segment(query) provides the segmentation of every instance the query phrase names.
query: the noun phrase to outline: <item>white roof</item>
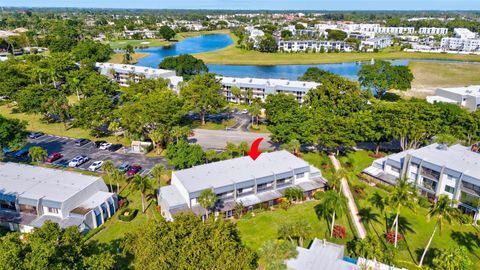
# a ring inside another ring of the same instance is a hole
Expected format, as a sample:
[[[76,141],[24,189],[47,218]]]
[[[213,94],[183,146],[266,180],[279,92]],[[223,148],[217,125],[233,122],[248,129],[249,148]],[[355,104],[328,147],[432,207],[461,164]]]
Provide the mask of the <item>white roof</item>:
[[[307,91],[320,85],[320,84],[315,82],[299,81],[288,80],[278,79],[270,79],[248,78],[224,77],[219,77],[222,84],[237,85],[253,85],[266,88],[295,88],[301,91]]]
[[[102,69],[113,69],[117,71],[118,72],[133,72],[137,74],[142,74],[154,76],[170,76],[175,75],[175,72],[171,70],[161,69],[139,66],[123,64],[105,63],[96,63],[96,67]]]
[[[76,194],[98,181],[102,181],[100,177],[89,176],[80,173],[27,165],[15,163],[0,163],[0,193],[7,194],[14,194],[23,198],[34,199],[39,199],[41,198],[57,202],[64,202],[69,198]]]
[[[458,103],[456,100],[451,99],[441,96],[436,95],[434,96],[427,96],[426,98],[427,102],[432,103],[438,102],[451,103],[455,104]]]
[[[469,86],[461,87],[443,88],[439,88],[439,90],[441,90],[446,91],[465,96],[467,95],[471,96],[480,97],[480,85],[473,85]]]

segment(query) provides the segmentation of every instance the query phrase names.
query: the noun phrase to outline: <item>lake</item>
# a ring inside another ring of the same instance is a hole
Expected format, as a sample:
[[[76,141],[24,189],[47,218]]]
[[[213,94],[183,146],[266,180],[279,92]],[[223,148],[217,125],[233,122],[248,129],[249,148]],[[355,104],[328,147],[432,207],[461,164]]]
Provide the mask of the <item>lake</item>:
[[[284,65],[266,66],[244,65],[222,65],[212,64],[208,65],[210,71],[224,76],[241,77],[283,79],[295,80],[305,72],[310,67],[317,67],[348,78],[353,80],[357,80],[357,74],[362,65],[368,62],[350,62],[331,64],[303,65]],[[183,54],[191,54],[215,51],[230,46],[234,41],[226,34],[213,34],[187,38],[173,45],[164,47],[154,47],[136,50],[139,52],[149,53],[150,55],[144,58],[140,59],[136,65],[156,68],[163,58]],[[465,63],[469,63],[480,64],[479,62],[468,62],[445,60],[427,60],[415,59],[415,61],[438,62]],[[391,60],[393,65],[408,65],[409,59]]]

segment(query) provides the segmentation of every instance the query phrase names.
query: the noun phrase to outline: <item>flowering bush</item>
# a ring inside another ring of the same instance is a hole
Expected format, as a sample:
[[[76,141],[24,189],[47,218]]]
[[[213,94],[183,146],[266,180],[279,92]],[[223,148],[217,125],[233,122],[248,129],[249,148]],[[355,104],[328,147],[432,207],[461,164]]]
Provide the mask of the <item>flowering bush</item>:
[[[392,244],[396,243],[395,242],[395,231],[391,230],[393,231],[388,232],[387,236],[386,234],[387,240],[388,242]],[[402,234],[398,233],[397,236],[397,242],[399,242],[403,240],[404,240],[404,236]]]
[[[336,238],[345,239],[346,237],[346,230],[343,226],[337,225],[335,225],[333,231],[333,236]]]

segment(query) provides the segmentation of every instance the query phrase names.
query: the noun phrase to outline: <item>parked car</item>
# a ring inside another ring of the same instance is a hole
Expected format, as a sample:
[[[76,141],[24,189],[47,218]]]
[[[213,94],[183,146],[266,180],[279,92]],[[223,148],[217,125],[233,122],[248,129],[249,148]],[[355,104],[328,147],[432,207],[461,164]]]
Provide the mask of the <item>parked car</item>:
[[[130,167],[126,173],[127,176],[132,176],[140,172],[142,168],[141,166],[137,165],[134,165],[130,166]]]
[[[108,149],[109,151],[114,152],[122,148],[124,146],[121,144],[112,144]]]
[[[69,163],[68,166],[71,167],[77,167],[83,164],[89,160],[89,157],[82,155],[74,157]]]
[[[95,171],[99,170],[104,162],[102,161],[97,161],[93,162],[89,167],[88,170],[91,171]]]
[[[108,149],[113,145],[110,143],[105,142],[106,143],[101,144],[99,148],[101,150],[106,150]]]
[[[108,142],[101,140],[100,140],[99,141],[95,141],[94,144],[96,148],[98,148],[103,144]]]
[[[75,145],[79,147],[84,145],[90,142],[90,140],[83,138],[79,138],[81,139],[77,139],[75,142]]]
[[[127,172],[130,168],[130,164],[128,163],[124,163],[120,165],[120,167],[119,165],[117,169],[122,172]]]
[[[30,148],[31,147],[25,147],[15,153],[15,157],[19,158],[29,153],[28,152]]]
[[[44,135],[44,133],[42,132],[33,132],[29,134],[28,137],[28,138],[32,139],[36,139]]]
[[[61,158],[62,156],[62,154],[58,152],[57,152],[50,154],[47,158],[47,162],[50,163],[51,163]]]

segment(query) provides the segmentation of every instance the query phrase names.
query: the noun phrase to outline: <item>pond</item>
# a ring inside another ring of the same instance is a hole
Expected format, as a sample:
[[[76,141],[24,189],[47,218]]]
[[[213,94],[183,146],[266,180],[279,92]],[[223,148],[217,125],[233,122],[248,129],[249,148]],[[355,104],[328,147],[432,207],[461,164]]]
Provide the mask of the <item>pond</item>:
[[[244,65],[222,65],[212,64],[208,65],[210,71],[224,76],[241,77],[283,79],[295,80],[305,72],[310,67],[317,67],[348,78],[353,80],[357,80],[357,74],[362,65],[366,63],[370,63],[370,61],[365,62],[348,62],[332,64],[302,65],[282,65],[266,66]],[[226,34],[214,34],[187,38],[173,45],[164,47],[154,47],[136,50],[139,52],[149,53],[150,55],[144,58],[140,59],[136,65],[152,67],[156,68],[163,58],[183,54],[191,54],[215,51],[230,46],[234,41]],[[480,64],[479,62],[468,62],[445,60],[428,60],[416,59],[413,61],[441,62],[464,63],[469,63]],[[391,60],[393,65],[409,65],[410,59]]]

